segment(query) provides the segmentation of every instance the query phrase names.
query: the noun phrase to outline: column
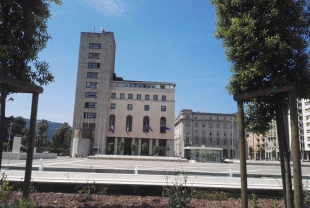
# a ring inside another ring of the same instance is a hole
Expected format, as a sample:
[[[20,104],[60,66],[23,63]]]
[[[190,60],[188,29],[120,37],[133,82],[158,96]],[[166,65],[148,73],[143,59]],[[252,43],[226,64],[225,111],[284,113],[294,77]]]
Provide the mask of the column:
[[[117,155],[117,149],[118,143],[118,139],[119,138],[115,137],[114,142],[114,155]]]
[[[141,153],[141,138],[139,138],[138,143],[138,154],[140,157]]]
[[[157,144],[159,144],[159,140],[157,138],[156,141],[156,146],[160,146]]]
[[[135,138],[132,138],[132,144],[135,144]],[[132,151],[132,155],[135,155],[136,150],[134,151]]]
[[[152,139],[149,139],[149,155],[152,155]]]
[[[124,148],[120,151],[120,155],[124,155]],[[122,141],[124,142],[124,137],[122,137],[121,140]]]

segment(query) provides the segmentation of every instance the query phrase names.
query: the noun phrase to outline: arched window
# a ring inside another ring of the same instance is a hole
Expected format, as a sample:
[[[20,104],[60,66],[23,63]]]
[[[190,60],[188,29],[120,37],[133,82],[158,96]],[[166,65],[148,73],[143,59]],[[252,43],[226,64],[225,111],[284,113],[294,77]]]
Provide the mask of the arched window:
[[[161,117],[160,122],[160,133],[166,133],[166,118],[165,117]]]
[[[126,127],[125,125],[126,132],[131,132],[132,130],[132,116],[128,115],[126,118]]]
[[[115,115],[111,114],[109,117],[109,128],[112,133],[114,133],[115,127]]]
[[[149,125],[150,125],[149,121],[149,117],[147,116],[146,115],[143,119],[143,132],[149,132],[149,127],[150,129]]]

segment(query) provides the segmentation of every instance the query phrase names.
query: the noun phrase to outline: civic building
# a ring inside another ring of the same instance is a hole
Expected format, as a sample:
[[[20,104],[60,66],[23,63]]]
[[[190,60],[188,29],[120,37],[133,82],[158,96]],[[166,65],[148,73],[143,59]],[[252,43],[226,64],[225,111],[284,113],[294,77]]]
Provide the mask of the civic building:
[[[239,158],[237,130],[236,119],[236,114],[213,113],[195,112],[189,109],[183,109],[175,120],[174,148],[176,156],[184,157],[199,162],[219,162],[221,158]]]
[[[114,70],[116,45],[113,32],[102,31],[101,33],[82,32],[80,38],[80,43],[77,74],[76,89],[73,122],[73,137],[71,145],[71,155],[80,154],[86,155],[101,154],[136,155],[153,155],[156,153],[163,156],[174,155],[174,123],[175,101],[175,83],[128,80],[117,76]]]

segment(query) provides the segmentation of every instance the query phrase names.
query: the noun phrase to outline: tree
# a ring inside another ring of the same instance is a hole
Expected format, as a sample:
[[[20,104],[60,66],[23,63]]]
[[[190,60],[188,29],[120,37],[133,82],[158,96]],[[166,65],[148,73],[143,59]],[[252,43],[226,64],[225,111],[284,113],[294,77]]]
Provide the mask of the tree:
[[[71,138],[72,131],[70,125],[66,122],[62,124],[52,137],[54,145],[54,147],[58,149],[56,149],[57,153],[58,153],[61,149],[64,153],[69,151]]]
[[[249,147],[249,155],[251,158],[252,161],[253,159],[254,154],[253,156],[254,152],[254,151],[253,147]]]
[[[26,127],[26,123],[27,124],[24,118],[20,116],[16,117],[13,120],[11,128],[11,131],[13,135],[23,135],[24,131]]]
[[[38,142],[38,151],[41,152],[40,149],[41,151],[41,145],[44,139],[48,137],[48,136],[49,135],[45,134],[49,127],[48,122],[48,121],[43,119],[41,120],[37,123]]]
[[[122,151],[124,149],[125,143],[122,139],[119,143],[118,148],[119,151]]]
[[[265,149],[264,148],[260,148],[260,158],[261,160],[265,158]]]
[[[154,146],[153,151],[154,155],[156,155],[157,156],[159,152],[159,147],[158,146]]]
[[[135,153],[136,147],[137,147],[135,143],[132,143],[131,145],[132,155],[136,154]]]
[[[147,155],[148,151],[148,143],[146,142],[145,141],[142,145],[142,153],[143,155]]]
[[[114,149],[114,142],[110,142],[109,144],[108,142],[107,148],[108,154],[111,154],[113,149]]]
[[[257,129],[263,129],[263,125],[270,123],[276,114],[280,150],[282,178],[286,207],[293,207],[292,190],[289,160],[288,145],[285,137],[283,116],[289,108],[289,102],[287,93],[278,93],[278,88],[293,82],[298,83],[297,90],[297,98],[309,98],[309,92],[310,88],[306,87],[309,83],[309,56],[308,52],[310,28],[310,2],[303,0],[261,1],[239,1],[211,0],[211,4],[215,5],[217,18],[215,35],[218,39],[222,39],[227,59],[232,63],[231,70],[233,74],[228,84],[227,89],[231,95],[236,95],[250,91],[259,90],[265,88],[273,88],[275,93],[247,101],[252,106],[251,113],[247,112],[247,117],[250,120],[257,120]],[[302,200],[298,190],[295,189],[295,205],[299,206]]]

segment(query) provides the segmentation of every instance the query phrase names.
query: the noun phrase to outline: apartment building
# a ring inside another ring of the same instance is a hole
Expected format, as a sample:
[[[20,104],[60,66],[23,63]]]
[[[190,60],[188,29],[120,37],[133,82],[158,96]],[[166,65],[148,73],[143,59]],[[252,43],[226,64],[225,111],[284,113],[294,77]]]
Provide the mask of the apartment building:
[[[228,158],[239,158],[236,118],[236,114],[194,112],[189,109],[183,109],[175,120],[174,148],[176,156],[185,157],[200,162],[219,162],[221,157]]]
[[[101,33],[81,33],[76,88],[75,102],[73,120],[73,133],[72,146],[71,155],[80,154],[86,155],[89,154],[108,154],[131,155],[153,155],[154,146],[158,146],[159,151],[158,155],[174,155],[173,145],[174,137],[175,83],[145,81],[125,80],[121,77],[117,77],[114,71],[115,59],[115,51],[116,47],[113,32],[102,31]]]

